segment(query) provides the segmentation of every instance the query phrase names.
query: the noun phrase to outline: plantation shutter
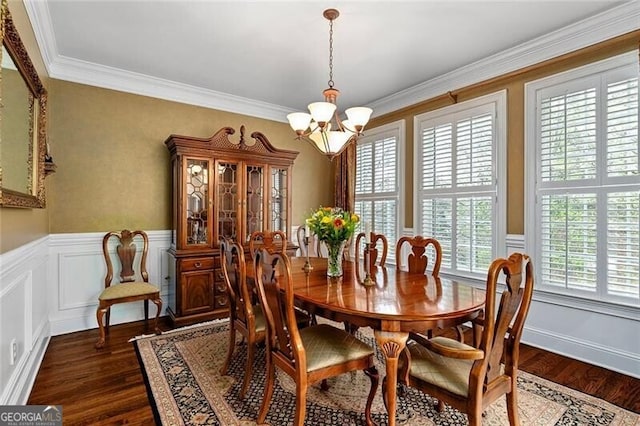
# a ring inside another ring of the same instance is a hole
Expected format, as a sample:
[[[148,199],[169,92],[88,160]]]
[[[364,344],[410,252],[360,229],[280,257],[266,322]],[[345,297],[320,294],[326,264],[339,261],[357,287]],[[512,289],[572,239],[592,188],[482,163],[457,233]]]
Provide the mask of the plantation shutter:
[[[478,107],[466,109],[457,112],[419,121],[418,162],[419,181],[418,196],[418,224],[422,235],[438,239],[443,251],[442,270],[484,276],[495,254],[495,234],[496,220],[495,207],[497,199],[496,156],[496,111],[493,102]]]
[[[538,131],[538,188],[537,192],[541,284],[564,291],[576,292],[608,299],[623,298],[640,300],[640,188],[638,126],[638,77],[632,66],[586,77],[538,91],[537,127]]]
[[[355,211],[360,216],[362,221],[370,223],[372,231],[385,235],[389,243],[388,262],[392,264],[395,260],[395,243],[398,239],[399,219],[399,182],[398,131],[394,129],[377,132],[375,128],[367,131],[367,135],[359,140],[356,152],[356,190]],[[363,232],[365,228],[361,227],[358,232]]]

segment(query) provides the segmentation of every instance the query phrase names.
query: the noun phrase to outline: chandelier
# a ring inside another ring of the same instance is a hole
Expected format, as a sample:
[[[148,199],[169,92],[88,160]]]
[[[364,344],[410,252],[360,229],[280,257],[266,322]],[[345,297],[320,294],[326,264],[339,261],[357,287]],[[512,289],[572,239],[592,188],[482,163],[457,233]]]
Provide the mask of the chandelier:
[[[306,138],[320,151],[331,159],[342,152],[350,142],[354,141],[362,134],[362,130],[369,120],[372,109],[365,107],[353,107],[345,110],[347,120],[341,120],[338,115],[336,101],[340,93],[338,89],[334,88],[333,73],[333,22],[339,15],[339,11],[335,9],[328,9],[323,12],[323,16],[329,20],[329,73],[328,88],[323,91],[325,102],[314,102],[308,105],[309,113],[299,112],[288,114],[287,118],[298,139]]]

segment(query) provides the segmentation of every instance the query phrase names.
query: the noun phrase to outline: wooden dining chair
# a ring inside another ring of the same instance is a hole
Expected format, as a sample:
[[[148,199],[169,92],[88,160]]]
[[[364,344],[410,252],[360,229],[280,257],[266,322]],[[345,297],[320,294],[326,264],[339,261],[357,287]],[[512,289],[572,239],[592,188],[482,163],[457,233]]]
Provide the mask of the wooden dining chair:
[[[287,237],[285,233],[279,230],[275,231],[270,231],[256,231],[251,234],[249,240],[249,252],[250,260],[254,260],[254,255],[257,249],[264,247],[271,253],[278,251],[281,252],[286,253],[287,245]]]
[[[109,232],[103,238],[102,249],[106,264],[107,270],[104,282],[105,287],[98,297],[98,307],[96,313],[100,336],[95,346],[98,350],[103,348],[109,330],[111,305],[136,301],[144,301],[145,330],[148,327],[149,300],[156,305],[156,315],[154,321],[154,330],[159,335],[158,320],[162,307],[159,287],[148,282],[148,273],[146,267],[146,261],[149,243],[147,234],[140,230],[133,231],[123,230],[119,232]],[[118,242],[114,256],[109,250],[109,242],[114,237]],[[113,284],[114,270],[120,270],[119,283]],[[134,241],[142,241],[142,253],[137,257],[137,247]],[[120,264],[114,268],[114,261]]]
[[[267,374],[264,395],[257,421],[260,424],[264,423],[268,412],[274,388],[276,366],[294,379],[296,386],[296,405],[293,425],[298,426],[303,425],[306,409],[306,393],[311,384],[348,372],[360,369],[371,379],[371,388],[366,402],[365,413],[367,425],[372,425],[371,414],[371,406],[377,389],[379,378],[374,362],[374,349],[348,333],[328,324],[321,324],[299,329],[295,319],[293,284],[289,257],[283,253],[270,253],[264,249],[258,249],[254,262],[259,297],[267,323]],[[274,274],[277,267],[280,271],[279,275]]]
[[[388,242],[386,237],[382,234],[378,234],[374,232],[370,232],[371,247],[369,251],[370,259],[370,266],[385,266],[388,250]],[[361,232],[356,236],[355,243],[355,259],[361,259],[361,245],[364,244],[362,240],[365,238],[365,233]],[[377,247],[379,241],[383,249],[382,250],[380,261],[377,264],[377,260],[379,252]]]
[[[442,412],[445,403],[467,414],[470,426],[481,425],[482,412],[499,397],[505,394],[510,425],[518,425],[517,379],[519,356],[519,344],[531,301],[533,289],[533,268],[529,256],[514,252],[508,259],[500,258],[493,261],[488,271],[484,315],[473,321],[480,331],[478,343],[472,346],[441,336],[429,339],[421,338],[409,342],[400,357],[399,380],[430,395],[438,400],[438,410]],[[507,284],[496,305],[498,280],[503,272]]]
[[[405,236],[399,239],[396,245],[396,269],[400,270],[402,263],[402,248],[405,243],[411,245],[411,250],[408,255],[407,260],[408,272],[420,272],[425,273],[429,264],[429,259],[427,256],[427,250],[430,246],[433,248],[434,258],[432,261],[433,265],[431,275],[435,277],[439,277],[439,272],[442,260],[442,250],[439,242],[433,238],[427,238],[419,235],[412,237]]]
[[[227,288],[229,304],[229,346],[226,359],[221,370],[221,375],[227,374],[236,345],[236,331],[246,340],[247,355],[244,379],[240,392],[240,398],[244,399],[247,390],[253,373],[253,368],[255,349],[258,344],[265,341],[266,331],[266,322],[260,306],[253,303],[254,298],[252,292],[247,284],[247,278],[244,251],[240,244],[229,240],[220,240],[220,260],[223,277]]]

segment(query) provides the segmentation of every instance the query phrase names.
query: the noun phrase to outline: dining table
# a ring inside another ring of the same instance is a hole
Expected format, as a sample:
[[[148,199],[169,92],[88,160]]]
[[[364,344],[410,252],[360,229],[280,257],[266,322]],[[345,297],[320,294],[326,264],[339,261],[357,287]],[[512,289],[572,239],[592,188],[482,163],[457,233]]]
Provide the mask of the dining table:
[[[448,278],[431,276],[429,272],[419,273],[400,270],[393,266],[384,267],[372,266],[367,274],[362,262],[343,260],[343,277],[327,277],[327,258],[291,257],[291,268],[294,290],[294,298],[296,305],[312,314],[347,324],[352,327],[369,327],[373,330],[376,342],[385,358],[386,378],[387,382],[385,398],[389,417],[388,424],[392,426],[396,423],[396,400],[398,377],[398,359],[406,344],[410,332],[425,333],[429,330],[456,326],[476,318],[482,311],[485,301],[485,291],[470,284]]]

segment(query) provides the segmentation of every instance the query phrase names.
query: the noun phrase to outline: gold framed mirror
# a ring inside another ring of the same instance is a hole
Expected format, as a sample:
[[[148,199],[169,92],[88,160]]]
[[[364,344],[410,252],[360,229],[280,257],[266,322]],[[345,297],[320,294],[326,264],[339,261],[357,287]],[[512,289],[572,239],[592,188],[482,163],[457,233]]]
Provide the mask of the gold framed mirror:
[[[14,25],[6,0],[2,0],[0,38],[2,45],[0,76],[0,206],[6,207],[45,208],[45,192],[44,188],[46,141],[46,109],[47,93]]]

